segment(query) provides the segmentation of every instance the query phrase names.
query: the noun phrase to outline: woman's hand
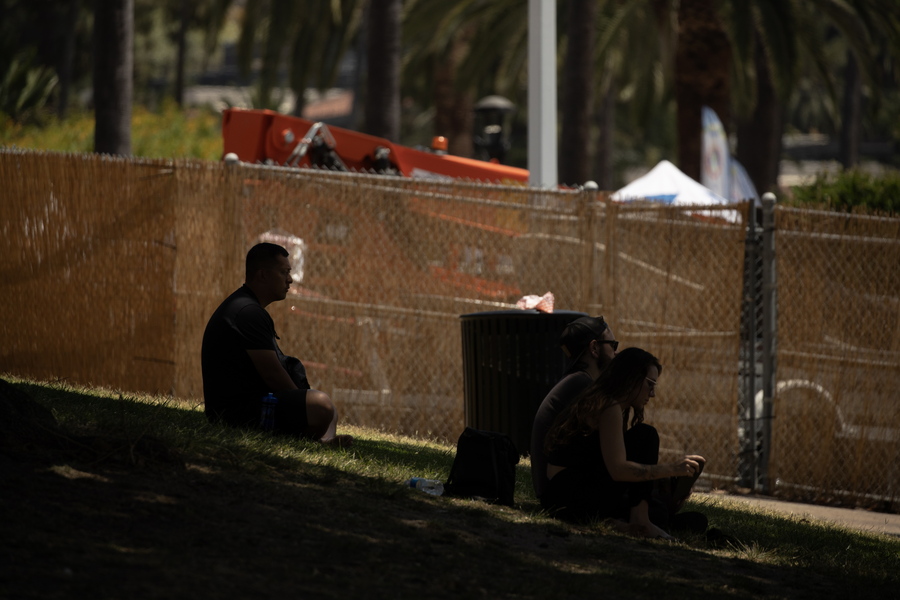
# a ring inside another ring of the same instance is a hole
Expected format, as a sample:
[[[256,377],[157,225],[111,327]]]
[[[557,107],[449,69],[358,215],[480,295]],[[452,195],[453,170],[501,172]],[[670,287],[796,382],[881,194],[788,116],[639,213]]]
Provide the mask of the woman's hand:
[[[679,461],[672,464],[673,471],[672,476],[683,476],[692,477],[700,472],[706,461],[704,457],[697,455],[686,455]]]

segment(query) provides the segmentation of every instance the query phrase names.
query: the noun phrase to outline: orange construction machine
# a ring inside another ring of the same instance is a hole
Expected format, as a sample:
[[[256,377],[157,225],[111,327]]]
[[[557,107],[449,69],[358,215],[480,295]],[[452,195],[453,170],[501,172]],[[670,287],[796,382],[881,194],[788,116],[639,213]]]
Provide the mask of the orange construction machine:
[[[224,155],[234,153],[242,162],[273,164],[288,166],[313,166],[343,171],[370,172],[419,178],[446,178],[474,180],[497,183],[528,183],[528,170],[497,163],[446,155],[446,140],[441,137],[434,138],[431,150],[420,150],[393,143],[385,139],[267,110],[249,110],[233,108],[224,110],[223,121]]]

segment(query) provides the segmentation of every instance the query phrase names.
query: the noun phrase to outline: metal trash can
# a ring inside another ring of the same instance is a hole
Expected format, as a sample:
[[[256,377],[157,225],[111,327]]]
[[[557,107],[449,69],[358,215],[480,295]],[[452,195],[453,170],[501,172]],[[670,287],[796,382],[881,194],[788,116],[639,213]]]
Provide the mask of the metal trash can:
[[[587,314],[573,311],[557,311],[548,314],[533,310],[508,310],[474,313],[461,316],[465,409],[466,426],[508,434],[522,456],[528,454],[534,414],[545,396],[565,373],[565,358],[559,344],[559,336],[568,323]]]

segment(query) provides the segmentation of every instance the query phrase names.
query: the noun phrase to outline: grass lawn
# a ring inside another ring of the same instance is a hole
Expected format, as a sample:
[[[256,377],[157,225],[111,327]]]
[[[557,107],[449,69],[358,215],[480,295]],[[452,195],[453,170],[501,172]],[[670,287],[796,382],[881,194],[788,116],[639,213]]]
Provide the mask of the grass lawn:
[[[358,437],[352,449],[330,449],[310,442],[208,425],[199,404],[164,398],[6,378],[15,389],[0,387],[1,550],[0,597],[12,599],[89,598],[404,598],[641,598],[661,595],[677,598],[747,598],[894,597],[900,580],[900,540],[762,512],[721,499],[706,499],[689,507],[707,513],[712,524],[740,540],[737,544],[714,544],[699,535],[676,543],[630,538],[601,523],[578,527],[547,518],[533,497],[527,461],[518,466],[516,508],[427,495],[401,485],[411,475],[446,479],[455,452],[452,446],[365,429],[343,428]],[[50,410],[28,415],[14,399],[18,390]]]

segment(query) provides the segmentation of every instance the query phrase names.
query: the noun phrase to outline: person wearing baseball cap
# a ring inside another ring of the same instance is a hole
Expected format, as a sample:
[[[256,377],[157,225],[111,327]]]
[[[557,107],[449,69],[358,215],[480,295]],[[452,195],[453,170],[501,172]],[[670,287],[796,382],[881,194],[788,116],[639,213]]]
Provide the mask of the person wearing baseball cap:
[[[560,335],[560,345],[566,358],[566,374],[551,390],[543,400],[536,413],[533,424],[530,453],[533,484],[536,495],[539,500],[547,484],[547,462],[544,445],[546,436],[559,413],[575,399],[578,394],[588,387],[616,355],[619,343],[602,316],[593,317],[585,316],[577,319],[568,324]]]

